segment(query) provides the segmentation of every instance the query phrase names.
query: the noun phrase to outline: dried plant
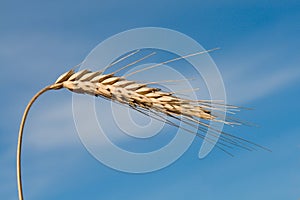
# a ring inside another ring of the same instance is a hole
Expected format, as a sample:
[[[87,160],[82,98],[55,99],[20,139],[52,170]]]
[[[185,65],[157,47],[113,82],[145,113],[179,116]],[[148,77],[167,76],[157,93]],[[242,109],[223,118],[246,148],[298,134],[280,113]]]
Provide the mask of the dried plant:
[[[225,148],[239,147],[251,151],[258,147],[267,150],[268,149],[245,139],[220,131],[209,125],[210,120],[223,123],[230,125],[236,125],[244,123],[228,115],[225,120],[221,120],[219,114],[224,112],[228,113],[232,113],[241,107],[230,105],[223,105],[220,101],[208,100],[192,100],[179,97],[173,92],[162,91],[160,88],[150,86],[161,82],[142,83],[126,79],[131,75],[181,59],[209,52],[216,49],[206,51],[199,52],[180,57],[140,69],[124,76],[115,75],[122,70],[131,66],[155,54],[154,52],[133,62],[111,73],[105,74],[104,72],[109,68],[114,65],[139,52],[138,50],[123,57],[107,66],[101,71],[94,72],[87,70],[83,70],[76,72],[73,69],[65,73],[58,78],[55,83],[44,88],[33,97],[28,104],[24,112],[20,126],[17,151],[17,171],[19,200],[23,199],[21,175],[21,151],[23,131],[24,126],[27,115],[30,108],[34,102],[40,95],[49,90],[58,90],[64,88],[76,93],[87,94],[100,97],[126,105],[139,112],[166,123],[184,130],[185,131],[194,134],[208,142],[213,143],[218,140],[216,147],[230,155],[233,155]],[[180,126],[169,118],[180,121],[192,128],[196,128],[197,132]],[[205,137],[204,134],[208,128],[211,130],[209,137]],[[167,80],[163,82],[176,82],[176,80]]]

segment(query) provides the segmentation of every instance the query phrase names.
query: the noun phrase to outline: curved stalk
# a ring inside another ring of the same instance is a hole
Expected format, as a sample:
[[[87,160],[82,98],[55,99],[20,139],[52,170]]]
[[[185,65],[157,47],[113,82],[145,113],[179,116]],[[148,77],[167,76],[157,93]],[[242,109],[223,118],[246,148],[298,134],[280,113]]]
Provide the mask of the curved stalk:
[[[18,194],[19,200],[23,200],[22,179],[21,174],[21,154],[22,142],[24,125],[27,117],[27,115],[32,105],[39,96],[49,90],[54,89],[53,86],[54,85],[51,85],[44,88],[34,95],[28,104],[23,114],[22,120],[20,126],[18,139],[17,154],[17,176]]]

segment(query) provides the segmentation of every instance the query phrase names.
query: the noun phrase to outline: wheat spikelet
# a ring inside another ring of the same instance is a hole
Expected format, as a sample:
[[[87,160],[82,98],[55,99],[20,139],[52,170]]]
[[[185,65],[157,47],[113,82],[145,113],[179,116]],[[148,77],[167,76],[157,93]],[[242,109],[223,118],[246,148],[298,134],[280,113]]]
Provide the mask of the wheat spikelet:
[[[121,68],[112,73],[104,74],[105,70],[117,63],[139,52],[138,50],[116,61],[105,67],[103,71],[99,71],[93,72],[85,69],[77,72],[73,69],[65,73],[58,78],[55,83],[44,88],[34,96],[28,104],[24,112],[20,126],[17,151],[17,171],[19,199],[22,200],[23,198],[21,175],[21,153],[23,130],[28,111],[33,103],[40,95],[49,90],[58,90],[64,88],[76,93],[85,94],[102,97],[106,99],[120,103],[151,117],[155,119],[163,121],[168,124],[184,130],[189,133],[195,134],[199,137],[207,141],[212,143],[217,139],[219,139],[216,147],[232,156],[225,148],[239,147],[251,151],[257,147],[269,150],[264,147],[242,138],[218,130],[209,126],[209,121],[221,122],[229,125],[242,124],[241,121],[231,117],[227,117],[226,120],[221,120],[218,114],[223,112],[232,113],[240,107],[229,105],[224,105],[220,102],[207,100],[192,100],[183,98],[176,96],[174,92],[163,91],[159,88],[150,86],[159,82],[155,82],[141,83],[127,79],[127,77],[133,74],[174,61],[208,52],[212,50],[190,54],[186,56],[180,57],[150,66],[123,76],[117,76],[116,73],[145,59],[155,54],[154,52]],[[168,119],[167,117],[183,122],[191,128],[197,131],[181,127],[176,123]],[[208,128],[211,130],[210,137],[205,137],[204,134]],[[167,80],[164,82],[175,82],[180,80]]]

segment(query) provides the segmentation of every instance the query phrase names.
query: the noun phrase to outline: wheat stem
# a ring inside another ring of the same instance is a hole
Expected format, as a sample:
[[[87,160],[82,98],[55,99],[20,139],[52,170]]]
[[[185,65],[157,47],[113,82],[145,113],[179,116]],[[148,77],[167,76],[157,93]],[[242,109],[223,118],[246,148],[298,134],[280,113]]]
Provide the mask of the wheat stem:
[[[22,120],[20,126],[18,139],[17,152],[17,178],[18,192],[19,200],[23,200],[23,191],[22,187],[21,168],[21,151],[22,145],[23,131],[27,115],[32,105],[39,96],[49,90],[54,89],[53,86],[47,86],[34,95],[28,104],[23,114]]]

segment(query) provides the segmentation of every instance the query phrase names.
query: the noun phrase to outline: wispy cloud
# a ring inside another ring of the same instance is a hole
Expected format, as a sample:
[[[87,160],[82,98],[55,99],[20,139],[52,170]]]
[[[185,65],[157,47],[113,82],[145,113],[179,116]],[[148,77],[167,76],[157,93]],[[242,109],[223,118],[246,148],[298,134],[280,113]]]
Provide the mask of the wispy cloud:
[[[266,97],[271,94],[280,92],[285,89],[290,85],[299,81],[300,75],[300,70],[295,67],[290,67],[290,68],[278,70],[274,72],[271,71],[265,74],[260,77],[256,76],[255,70],[249,73],[244,79],[240,79],[239,73],[235,75],[239,76],[237,80],[231,77],[229,80],[225,78],[225,82],[229,83],[227,88],[227,96],[230,102],[238,104],[244,104],[251,101],[256,100],[260,98]]]
[[[246,37],[241,41],[235,43],[221,52],[223,52],[220,57],[220,69],[222,73],[226,88],[228,100],[232,102],[240,104],[249,102],[269,95],[273,93],[280,92],[298,81],[300,76],[299,57],[292,56],[293,52],[297,51],[298,45],[294,42],[292,40],[297,37],[289,28],[291,19],[295,16],[288,16],[290,17],[284,18],[271,26],[256,30],[256,32]],[[286,35],[290,35],[290,40],[287,40]]]

